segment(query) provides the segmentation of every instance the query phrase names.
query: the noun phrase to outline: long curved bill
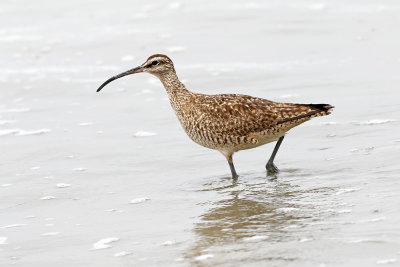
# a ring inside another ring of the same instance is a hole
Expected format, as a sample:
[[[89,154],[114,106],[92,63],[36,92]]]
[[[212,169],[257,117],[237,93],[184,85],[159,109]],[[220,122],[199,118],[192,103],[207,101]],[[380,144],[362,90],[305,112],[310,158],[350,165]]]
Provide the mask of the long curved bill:
[[[98,88],[96,92],[98,92],[109,83],[117,79],[131,74],[143,72],[142,66],[138,66],[138,67],[132,69],[115,76],[114,76],[107,80]]]

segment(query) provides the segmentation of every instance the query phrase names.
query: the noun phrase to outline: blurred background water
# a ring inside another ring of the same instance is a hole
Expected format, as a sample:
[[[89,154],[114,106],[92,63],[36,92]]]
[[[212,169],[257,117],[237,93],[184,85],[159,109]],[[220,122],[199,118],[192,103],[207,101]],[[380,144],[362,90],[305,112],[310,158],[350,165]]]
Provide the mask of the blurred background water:
[[[398,1],[317,0],[255,1],[86,1],[17,1],[3,0],[0,7],[0,266],[331,266],[354,266],[399,265],[400,255],[399,115],[400,25]],[[141,64],[153,53],[165,53],[173,59],[178,75],[190,90],[205,93],[241,93],[283,102],[328,103],[337,106],[331,116],[314,119],[292,130],[284,140],[275,162],[282,171],[275,177],[266,177],[264,166],[273,148],[273,144],[235,154],[235,165],[240,176],[237,184],[232,184],[229,168],[222,155],[194,144],[183,132],[170,106],[164,89],[157,79],[147,74],[139,74],[113,82],[100,93],[94,93],[98,86],[109,77]]]

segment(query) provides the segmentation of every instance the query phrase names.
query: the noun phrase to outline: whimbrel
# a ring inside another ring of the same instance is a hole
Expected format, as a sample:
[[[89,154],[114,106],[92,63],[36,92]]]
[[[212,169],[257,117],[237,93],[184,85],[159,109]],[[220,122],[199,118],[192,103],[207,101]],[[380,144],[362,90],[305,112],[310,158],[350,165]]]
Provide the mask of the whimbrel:
[[[328,115],[333,107],[328,104],[310,104],[280,103],[246,95],[234,94],[223,94],[211,95],[196,93],[187,90],[184,84],[178,79],[172,60],[165,55],[156,54],[149,57],[144,64],[115,76],[104,82],[97,90],[98,93],[105,85],[119,78],[136,73],[147,72],[159,78],[166,90],[171,104],[184,130],[193,141],[205,147],[217,150],[225,156],[229,164],[233,180],[238,178],[232,159],[234,153],[241,150],[254,148],[271,142],[278,141],[266,165],[267,174],[279,172],[274,163],[274,159],[287,131],[296,126],[314,117]]]

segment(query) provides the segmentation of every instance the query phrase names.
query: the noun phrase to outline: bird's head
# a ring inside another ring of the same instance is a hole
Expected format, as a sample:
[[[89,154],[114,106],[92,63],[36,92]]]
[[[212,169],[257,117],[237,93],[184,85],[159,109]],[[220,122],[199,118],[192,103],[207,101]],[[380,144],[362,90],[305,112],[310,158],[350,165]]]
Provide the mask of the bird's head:
[[[171,59],[167,56],[162,54],[156,54],[149,57],[146,62],[139,66],[127,71],[120,74],[112,77],[103,83],[97,90],[98,93],[104,86],[113,81],[119,78],[129,75],[142,72],[147,72],[156,76],[160,77],[170,72],[175,72],[173,63]]]

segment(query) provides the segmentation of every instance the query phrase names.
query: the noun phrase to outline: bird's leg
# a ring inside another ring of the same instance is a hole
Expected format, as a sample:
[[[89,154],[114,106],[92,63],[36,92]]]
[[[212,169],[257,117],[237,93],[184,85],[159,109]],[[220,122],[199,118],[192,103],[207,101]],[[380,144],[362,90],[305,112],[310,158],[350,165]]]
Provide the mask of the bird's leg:
[[[237,180],[238,176],[237,174],[233,163],[232,155],[231,153],[228,157],[227,155],[227,158],[230,168],[232,174],[232,178],[233,180]]]
[[[220,152],[224,155],[227,160],[231,171],[232,177],[232,178],[234,181],[235,182],[237,180],[238,176],[235,169],[233,162],[233,158],[232,157],[234,152],[222,150],[219,150],[219,152]]]
[[[278,140],[271,156],[266,165],[266,170],[267,168],[268,173],[277,173],[279,170],[275,165],[273,162],[279,148],[284,138],[284,136],[283,136],[278,139]]]
[[[235,170],[235,168],[233,162],[228,162],[229,164],[232,175],[232,179],[235,180],[239,177],[238,176]]]

